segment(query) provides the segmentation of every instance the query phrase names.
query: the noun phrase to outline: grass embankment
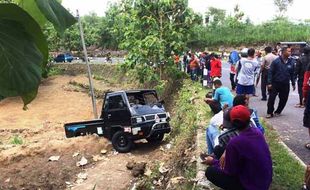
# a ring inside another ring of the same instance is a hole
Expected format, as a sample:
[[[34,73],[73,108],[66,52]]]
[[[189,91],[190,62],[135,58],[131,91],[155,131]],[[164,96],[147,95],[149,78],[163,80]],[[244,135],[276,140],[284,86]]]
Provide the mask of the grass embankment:
[[[279,137],[275,130],[270,126],[263,122],[266,132],[265,136],[268,142],[270,150],[272,155],[273,165],[273,181],[270,190],[287,190],[300,189],[303,182],[305,169],[299,164],[299,162],[294,159],[288,152],[279,142]]]
[[[189,80],[185,80],[184,84],[177,95],[174,110],[173,118],[171,123],[173,127],[173,131],[169,137],[175,141],[175,152],[173,156],[174,168],[181,168],[181,170],[177,170],[172,172],[170,177],[177,176],[182,176],[186,178],[186,182],[179,186],[176,186],[175,189],[191,189],[195,185],[192,181],[196,175],[196,162],[190,162],[189,159],[191,159],[193,155],[193,151],[192,149],[195,142],[196,131],[199,126],[206,126],[212,116],[210,109],[203,101],[203,99],[207,91],[198,83],[193,83]],[[269,126],[264,123],[263,124],[266,130],[266,139],[268,142],[272,156],[273,162],[273,181],[270,190],[283,190],[300,189],[302,183],[304,178],[304,169],[288,152],[279,142],[278,134]],[[190,150],[191,153],[187,152]]]
[[[203,101],[206,91],[202,88],[200,83],[194,83],[188,79],[185,79],[181,88],[174,96],[174,104],[172,114],[172,119],[171,123],[172,129],[171,133],[165,141],[169,141],[173,146],[171,153],[170,160],[167,160],[167,164],[171,170],[166,174],[161,174],[159,171],[159,163],[152,167],[152,175],[146,178],[143,183],[140,183],[139,189],[173,189],[184,190],[193,189],[194,184],[194,180],[196,176],[196,163],[194,158],[196,145],[195,144],[197,127],[200,127],[201,123],[206,122],[210,119],[210,114],[206,111],[208,109]],[[153,184],[154,180],[157,181],[164,176],[163,185],[159,187]],[[176,180],[178,177],[179,183],[172,183],[170,179]]]

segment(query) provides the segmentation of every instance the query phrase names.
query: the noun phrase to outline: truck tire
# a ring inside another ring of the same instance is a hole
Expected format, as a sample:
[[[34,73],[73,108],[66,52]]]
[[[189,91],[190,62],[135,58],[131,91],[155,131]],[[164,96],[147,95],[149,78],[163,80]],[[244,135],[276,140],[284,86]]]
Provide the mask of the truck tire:
[[[164,133],[158,133],[156,134],[155,134],[145,139],[150,143],[159,143],[163,140],[164,136]]]
[[[133,141],[129,138],[127,134],[122,131],[118,131],[113,135],[112,140],[112,144],[115,150],[121,153],[126,153],[130,151],[133,146]]]

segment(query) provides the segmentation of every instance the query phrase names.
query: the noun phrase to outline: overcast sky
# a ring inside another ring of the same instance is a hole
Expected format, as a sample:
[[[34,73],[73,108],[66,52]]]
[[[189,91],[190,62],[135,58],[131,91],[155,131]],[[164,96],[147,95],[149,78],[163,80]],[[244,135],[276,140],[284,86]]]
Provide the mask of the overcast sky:
[[[189,5],[193,10],[197,12],[202,13],[206,12],[207,8],[211,6],[219,8],[226,10],[228,14],[232,12],[235,5],[238,4],[243,12],[255,23],[260,23],[273,18],[276,13],[276,8],[273,3],[273,0],[189,0]],[[75,13],[76,9],[79,9],[80,14],[83,15],[87,14],[90,12],[94,12],[101,16],[103,16],[108,6],[108,2],[115,2],[119,0],[63,0],[63,5],[70,10]],[[310,19],[310,12],[308,11],[310,6],[310,0],[294,0],[293,5],[288,8],[287,16],[293,20]]]

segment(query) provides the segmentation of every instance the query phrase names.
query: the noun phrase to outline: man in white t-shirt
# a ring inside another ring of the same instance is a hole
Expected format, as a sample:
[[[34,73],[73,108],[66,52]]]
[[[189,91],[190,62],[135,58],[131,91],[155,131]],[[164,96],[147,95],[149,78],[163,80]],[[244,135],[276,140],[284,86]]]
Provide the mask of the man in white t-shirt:
[[[246,58],[242,58],[239,63],[240,65],[237,69],[238,76],[237,79],[238,81],[236,93],[239,95],[241,94],[248,95],[253,95],[254,93],[254,84],[255,72],[259,67],[259,65],[256,59],[255,58],[255,49],[251,48],[249,49],[248,50],[248,57]]]

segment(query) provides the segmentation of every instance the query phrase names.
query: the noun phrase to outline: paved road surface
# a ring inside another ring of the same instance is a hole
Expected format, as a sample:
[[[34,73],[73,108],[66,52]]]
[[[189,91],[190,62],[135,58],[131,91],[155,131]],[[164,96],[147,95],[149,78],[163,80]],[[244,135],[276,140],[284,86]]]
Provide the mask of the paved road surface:
[[[293,92],[291,88],[289,99],[284,110],[283,111],[281,116],[269,119],[265,119],[276,129],[284,143],[302,160],[307,164],[310,164],[310,151],[305,148],[304,145],[306,142],[310,142],[310,139],[308,134],[308,130],[302,126],[303,113],[304,109],[299,108],[295,108],[294,105],[298,103],[298,94],[297,90]],[[260,85],[256,89],[258,97],[251,97],[250,102],[250,107],[256,108],[260,117],[265,117],[267,110],[267,101],[261,101],[261,94]],[[223,71],[222,69],[223,74],[222,81],[226,87],[231,88],[229,77],[229,63],[223,63]],[[277,103],[276,101],[275,106],[276,110]]]

